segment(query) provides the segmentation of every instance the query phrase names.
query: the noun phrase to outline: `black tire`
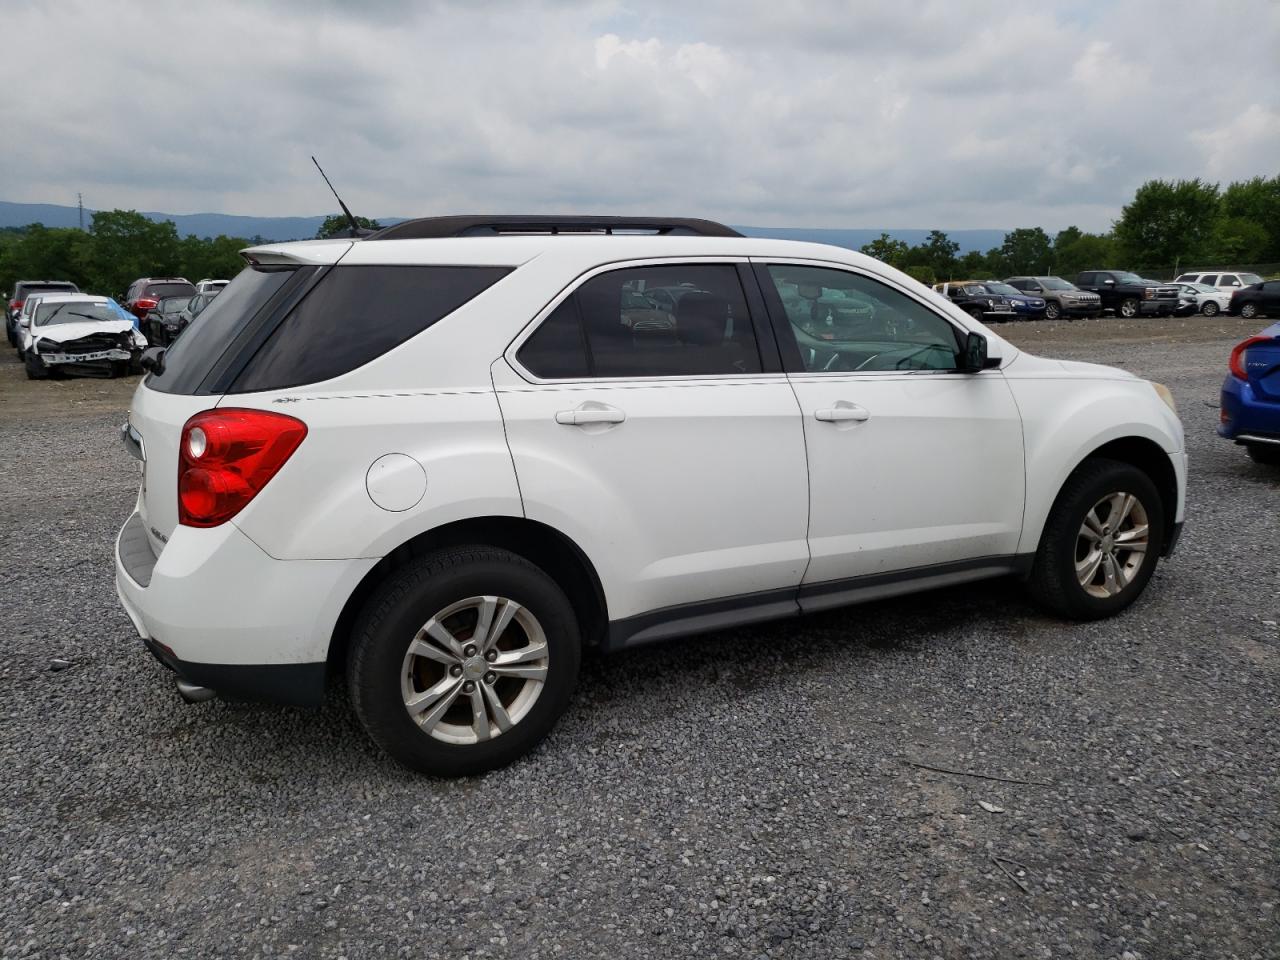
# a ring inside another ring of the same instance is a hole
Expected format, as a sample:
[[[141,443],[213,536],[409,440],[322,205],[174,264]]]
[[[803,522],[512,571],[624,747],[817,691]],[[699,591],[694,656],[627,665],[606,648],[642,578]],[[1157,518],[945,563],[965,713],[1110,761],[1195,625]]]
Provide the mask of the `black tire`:
[[[1280,465],[1280,444],[1246,444],[1246,449],[1249,456],[1254,462],[1262,465],[1273,466]]]
[[[975,320],[981,323],[984,318],[984,313],[980,308],[972,307],[965,311]]]
[[[130,365],[130,361],[112,361],[110,364],[110,371],[109,376],[113,379],[123,377],[129,375]]]
[[[579,671],[582,641],[572,605],[554,580],[533,564],[508,551],[484,546],[448,548],[422,557],[391,575],[369,598],[356,621],[347,664],[347,681],[355,711],[374,742],[399,762],[421,773],[449,777],[478,774],[506,765],[534,748],[548,733],[569,704]],[[547,642],[547,675],[526,716],[508,730],[487,740],[465,745],[442,742],[423,730],[407,712],[401,688],[401,674],[410,642],[430,619],[450,605],[470,597],[491,595],[510,598],[529,610],[540,624]]]
[[[1259,309],[1257,303],[1249,302],[1242,305],[1240,309],[1240,316],[1247,319],[1255,319],[1259,314]]]
[[[1202,304],[1200,312],[1207,317],[1212,317],[1217,315],[1220,309],[1218,304],[1216,301],[1208,300],[1203,304]]]
[[[1055,321],[1059,320],[1062,315],[1062,310],[1060,304],[1055,301],[1049,300],[1046,301],[1044,317],[1046,320]]]
[[[32,380],[45,379],[49,378],[50,374],[49,367],[38,358],[29,352],[23,355],[23,360],[27,377]]]
[[[1155,485],[1145,473],[1130,464],[1100,458],[1084,461],[1068,478],[1055,501],[1044,528],[1028,584],[1030,595],[1049,611],[1067,619],[1090,620],[1112,616],[1124,610],[1142,593],[1154,570],[1163,546],[1164,530],[1163,504]],[[1080,583],[1075,570],[1077,543],[1086,514],[1104,497],[1120,491],[1134,495],[1147,514],[1148,544],[1140,565],[1124,588],[1114,595],[1105,597],[1091,595]]]
[[[1135,298],[1130,297],[1122,300],[1117,310],[1118,315],[1125,318],[1134,318],[1138,316],[1140,312],[1140,302]]]

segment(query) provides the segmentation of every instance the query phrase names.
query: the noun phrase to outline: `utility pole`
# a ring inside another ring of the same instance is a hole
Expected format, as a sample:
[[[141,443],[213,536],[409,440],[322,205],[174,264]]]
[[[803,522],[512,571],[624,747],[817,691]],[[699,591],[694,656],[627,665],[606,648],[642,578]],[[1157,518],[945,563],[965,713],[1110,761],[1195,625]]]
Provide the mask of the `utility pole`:
[[[84,229],[84,210],[83,206],[82,193],[77,192],[79,219],[79,227],[82,232]]]

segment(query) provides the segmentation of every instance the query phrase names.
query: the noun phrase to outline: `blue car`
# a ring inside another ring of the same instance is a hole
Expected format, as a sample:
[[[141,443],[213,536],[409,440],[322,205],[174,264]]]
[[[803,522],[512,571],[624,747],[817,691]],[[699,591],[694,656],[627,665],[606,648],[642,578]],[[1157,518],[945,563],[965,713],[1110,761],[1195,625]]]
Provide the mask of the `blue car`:
[[[1046,308],[1046,301],[1042,298],[1028,294],[1004,282],[992,280],[984,281],[984,285],[993,293],[1007,297],[1017,319],[1039,320],[1045,316]]]
[[[1280,465],[1280,323],[1276,323],[1237,345],[1230,354],[1229,375],[1222,386],[1219,435],[1245,446],[1254,462],[1271,465]]]

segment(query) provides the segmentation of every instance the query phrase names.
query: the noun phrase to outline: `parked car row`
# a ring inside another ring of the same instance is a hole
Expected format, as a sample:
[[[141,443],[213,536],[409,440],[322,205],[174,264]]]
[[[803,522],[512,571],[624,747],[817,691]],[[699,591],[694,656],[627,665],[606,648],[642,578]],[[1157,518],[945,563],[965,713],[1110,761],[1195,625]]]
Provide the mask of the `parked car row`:
[[[33,380],[71,372],[115,376],[137,369],[142,352],[149,345],[169,345],[203,311],[229,281],[205,279],[194,285],[183,278],[142,278],[132,283],[122,305],[111,297],[84,294],[70,281],[46,280],[17,282],[5,310],[6,335]]]

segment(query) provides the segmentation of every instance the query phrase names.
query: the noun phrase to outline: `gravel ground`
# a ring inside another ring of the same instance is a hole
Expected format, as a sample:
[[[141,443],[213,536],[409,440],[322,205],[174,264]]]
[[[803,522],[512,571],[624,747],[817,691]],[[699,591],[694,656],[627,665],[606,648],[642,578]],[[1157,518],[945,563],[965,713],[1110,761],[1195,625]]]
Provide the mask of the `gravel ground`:
[[[1001,332],[1039,352],[1121,365],[1172,387],[1187,428],[1193,467],[1183,545],[1133,609],[1113,621],[1075,626],[1043,617],[1008,583],[984,584],[587,661],[575,706],[535,755],[485,778],[443,783],[408,775],[369,746],[339,693],[319,712],[223,703],[187,706],[139,643],[114,597],[110,545],[135,496],[136,472],[114,437],[133,382],[79,381],[27,384],[17,363],[0,362],[0,517],[8,571],[1,665],[0,957],[276,956],[335,957],[902,957],[1259,958],[1280,956],[1277,704],[1280,700],[1280,478],[1212,434],[1227,350],[1255,326],[1225,321],[1010,325]],[[1003,780],[936,772],[914,764],[985,774]]]

